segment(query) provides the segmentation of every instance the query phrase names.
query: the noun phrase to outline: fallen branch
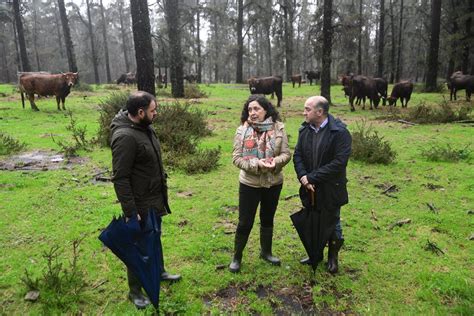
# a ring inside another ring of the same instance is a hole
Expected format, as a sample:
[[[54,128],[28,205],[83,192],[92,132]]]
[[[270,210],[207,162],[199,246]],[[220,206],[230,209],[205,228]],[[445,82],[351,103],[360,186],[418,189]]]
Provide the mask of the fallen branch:
[[[438,255],[445,254],[445,252],[441,249],[434,243],[429,240],[427,240],[427,244],[425,246],[425,250],[429,250]]]
[[[404,120],[400,119],[396,121],[403,124],[405,124],[413,126],[418,124],[414,123]]]
[[[371,210],[371,216],[374,221],[378,221],[378,220],[374,211],[375,210]]]
[[[299,194],[291,194],[293,195],[289,195],[285,197],[284,196],[284,200],[290,200],[291,199],[299,196]]]
[[[452,122],[454,123],[461,123],[474,124],[474,120],[461,120],[457,121]]]
[[[407,224],[411,223],[411,219],[407,218],[408,219],[403,219],[391,224],[388,229],[390,231],[395,227],[397,226],[400,227],[406,224]]]
[[[396,185],[394,185],[396,184],[392,185],[388,188],[386,189],[382,192],[381,193],[381,194],[385,194],[391,192],[398,191],[398,189]]]
[[[433,203],[426,203],[426,204],[431,211],[436,214],[440,213],[439,212],[437,208],[435,207]]]

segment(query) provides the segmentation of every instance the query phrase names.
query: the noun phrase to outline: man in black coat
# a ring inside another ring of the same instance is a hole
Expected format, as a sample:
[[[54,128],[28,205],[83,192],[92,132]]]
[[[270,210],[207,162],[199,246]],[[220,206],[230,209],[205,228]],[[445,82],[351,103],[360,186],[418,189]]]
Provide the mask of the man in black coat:
[[[330,223],[325,230],[325,236],[328,236],[328,263],[327,268],[330,273],[336,273],[338,269],[338,253],[344,241],[340,219],[340,207],[348,203],[346,168],[351,151],[352,138],[344,123],[329,114],[329,103],[323,96],[314,96],[307,99],[304,105],[304,113],[305,121],[299,130],[299,134],[293,160],[296,173],[301,184],[300,191],[300,196],[304,207],[309,208],[313,207],[310,198],[311,194],[315,194],[315,208],[330,217],[325,222]],[[309,263],[309,257],[300,261],[304,264]]]
[[[120,110],[112,121],[111,126],[112,135],[111,140],[113,175],[112,180],[117,197],[121,204],[122,209],[127,220],[136,215],[139,221],[147,218],[148,212],[153,211],[158,215],[159,223],[161,229],[161,216],[171,213],[168,202],[166,175],[163,166],[159,141],[151,125],[157,114],[157,104],[153,95],[143,91],[131,93],[127,101],[126,110]],[[143,295],[141,283],[135,275],[128,269],[129,298],[137,308],[144,308],[151,303],[148,298]],[[165,271],[162,252],[161,250],[161,266],[162,272],[161,281],[176,281],[180,279],[181,275],[172,275]]]

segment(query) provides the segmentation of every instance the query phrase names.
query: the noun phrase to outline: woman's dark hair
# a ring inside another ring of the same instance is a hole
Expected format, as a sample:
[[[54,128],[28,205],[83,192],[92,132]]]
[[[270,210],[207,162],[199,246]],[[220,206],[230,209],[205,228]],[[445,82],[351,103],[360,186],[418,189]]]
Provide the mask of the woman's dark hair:
[[[141,108],[145,111],[147,110],[149,106],[152,101],[156,101],[155,97],[151,94],[147,92],[143,91],[138,91],[133,93],[129,96],[129,97],[126,104],[126,108],[129,114],[130,113],[132,116],[136,116],[138,114],[138,110]]]
[[[248,109],[249,104],[254,101],[257,101],[261,107],[263,107],[266,112],[265,119],[266,119],[271,116],[274,122],[279,121],[281,121],[280,117],[278,112],[271,103],[271,102],[266,99],[264,95],[258,94],[253,94],[255,95],[250,95],[245,104],[244,105],[241,116],[241,122],[242,124],[246,122],[247,121],[249,116]]]

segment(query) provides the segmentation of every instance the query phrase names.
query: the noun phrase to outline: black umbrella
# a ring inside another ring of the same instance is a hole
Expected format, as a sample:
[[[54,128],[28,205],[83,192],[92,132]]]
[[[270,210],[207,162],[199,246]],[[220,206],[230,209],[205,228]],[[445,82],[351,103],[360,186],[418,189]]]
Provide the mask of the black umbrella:
[[[100,234],[99,238],[134,274],[140,281],[144,289],[154,306],[158,308],[159,299],[161,270],[160,257],[161,247],[160,232],[155,212],[149,210],[147,218],[139,222],[136,216],[131,218],[127,223],[123,217],[114,218],[107,228]]]
[[[294,226],[297,231],[300,238],[309,257],[311,265],[314,271],[319,263],[323,260],[323,254],[324,248],[336,225],[337,219],[334,215],[327,211],[327,208],[319,207],[316,202],[315,192],[308,192],[300,190],[300,195],[305,194],[304,199],[309,194],[311,203],[303,203],[304,207],[299,211],[290,216]]]

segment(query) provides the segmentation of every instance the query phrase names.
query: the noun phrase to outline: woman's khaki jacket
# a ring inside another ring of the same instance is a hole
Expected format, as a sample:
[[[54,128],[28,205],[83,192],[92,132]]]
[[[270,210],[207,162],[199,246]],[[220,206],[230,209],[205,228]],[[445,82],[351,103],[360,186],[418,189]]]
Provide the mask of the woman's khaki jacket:
[[[288,143],[288,138],[282,122],[277,121],[274,125],[275,135],[275,144],[273,161],[275,162],[275,168],[271,171],[264,169],[260,169],[258,165],[258,158],[246,159],[242,158],[242,138],[247,126],[242,125],[237,128],[236,134],[234,139],[233,156],[233,164],[241,169],[239,177],[239,181],[243,184],[257,188],[263,187],[267,188],[284,183],[283,182],[282,168],[291,160],[291,154]]]

